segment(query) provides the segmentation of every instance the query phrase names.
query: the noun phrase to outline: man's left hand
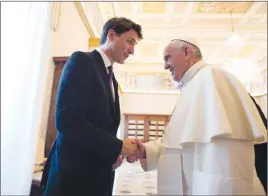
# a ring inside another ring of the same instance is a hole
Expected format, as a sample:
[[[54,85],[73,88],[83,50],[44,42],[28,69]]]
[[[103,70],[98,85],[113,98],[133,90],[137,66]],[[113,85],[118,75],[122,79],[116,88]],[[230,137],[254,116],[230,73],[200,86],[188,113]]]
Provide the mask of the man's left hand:
[[[117,169],[119,167],[120,167],[123,161],[124,157],[121,155],[120,154],[116,162],[112,165],[112,169],[113,171]]]

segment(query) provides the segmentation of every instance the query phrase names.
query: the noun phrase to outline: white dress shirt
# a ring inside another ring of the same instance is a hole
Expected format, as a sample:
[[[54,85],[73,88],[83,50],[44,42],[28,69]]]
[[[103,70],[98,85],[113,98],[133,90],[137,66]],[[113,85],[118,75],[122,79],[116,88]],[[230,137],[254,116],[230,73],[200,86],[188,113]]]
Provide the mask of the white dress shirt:
[[[108,56],[103,52],[101,48],[96,48],[96,49],[100,54],[102,58],[106,68],[107,74],[109,73],[108,67],[111,66],[113,66]],[[114,99],[115,101],[115,98],[114,85],[112,82],[111,86],[112,85],[111,87],[112,93]]]

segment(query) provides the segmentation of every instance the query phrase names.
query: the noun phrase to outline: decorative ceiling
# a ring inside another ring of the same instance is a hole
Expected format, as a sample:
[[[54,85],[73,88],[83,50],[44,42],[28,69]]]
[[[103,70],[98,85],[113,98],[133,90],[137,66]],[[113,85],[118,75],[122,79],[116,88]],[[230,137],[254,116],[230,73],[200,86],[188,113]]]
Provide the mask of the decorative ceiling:
[[[163,50],[165,46],[171,39],[186,36],[190,36],[196,38],[199,44],[205,61],[228,69],[237,75],[247,87],[248,91],[258,93],[267,93],[267,2],[80,2],[84,10],[96,37],[100,37],[101,29],[105,21],[114,16],[123,16],[129,18],[142,25],[144,38],[137,46],[135,50],[135,54],[128,59],[124,65],[116,65],[117,74],[121,84],[123,91],[146,90],[144,91],[154,90],[162,92],[173,91],[175,89],[168,72],[163,69]],[[233,45],[226,42],[232,34],[232,29],[242,40],[242,45]]]
[[[242,14],[244,14],[250,9],[253,4],[253,2],[200,2],[200,3],[197,9],[197,13],[201,13],[208,14],[206,13],[223,14],[229,14],[231,9],[233,13]]]

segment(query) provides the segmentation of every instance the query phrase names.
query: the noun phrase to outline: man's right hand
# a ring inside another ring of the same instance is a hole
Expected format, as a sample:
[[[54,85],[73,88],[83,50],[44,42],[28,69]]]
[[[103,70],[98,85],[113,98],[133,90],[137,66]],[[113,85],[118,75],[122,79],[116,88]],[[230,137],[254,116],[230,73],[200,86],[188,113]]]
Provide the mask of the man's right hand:
[[[142,159],[146,158],[146,150],[145,145],[138,139],[136,139],[131,142],[134,143],[137,145],[138,151],[138,155],[140,156],[136,157],[134,156],[129,156],[126,158],[129,163],[133,163],[137,161],[138,159]]]
[[[127,157],[129,156],[133,156],[137,157],[139,156],[138,151],[137,144],[133,143],[132,139],[127,138],[123,140],[123,146],[121,152],[122,155]]]

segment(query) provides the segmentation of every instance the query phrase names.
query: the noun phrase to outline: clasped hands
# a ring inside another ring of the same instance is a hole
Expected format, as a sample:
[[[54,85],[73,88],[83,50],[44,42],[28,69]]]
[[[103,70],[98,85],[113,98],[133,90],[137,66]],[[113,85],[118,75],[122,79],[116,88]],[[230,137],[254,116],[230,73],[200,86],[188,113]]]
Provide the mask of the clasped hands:
[[[130,163],[132,163],[136,161],[140,158],[144,158],[146,156],[146,152],[144,144],[138,139],[133,139],[127,138],[123,140],[123,145],[122,147],[121,154],[113,165],[113,170],[114,170],[120,166],[121,166],[122,163],[125,156],[127,160]]]

